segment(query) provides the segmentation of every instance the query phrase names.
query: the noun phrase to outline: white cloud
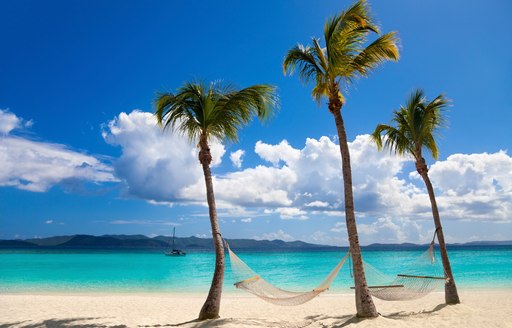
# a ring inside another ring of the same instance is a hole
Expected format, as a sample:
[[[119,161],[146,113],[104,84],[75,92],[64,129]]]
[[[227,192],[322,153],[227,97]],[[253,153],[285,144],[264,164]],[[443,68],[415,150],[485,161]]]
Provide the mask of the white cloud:
[[[235,167],[237,168],[241,168],[243,160],[242,159],[243,155],[244,157],[245,151],[240,149],[238,150],[230,153],[230,159]]]
[[[435,187],[440,191],[438,201],[442,213],[441,217],[463,219],[473,219],[493,221],[503,221],[512,222],[512,158],[504,151],[490,154],[486,153],[476,154],[455,154],[450,156],[445,160],[434,163],[429,170],[429,175]]]
[[[300,155],[300,151],[290,146],[286,140],[282,140],[278,145],[274,145],[266,144],[261,141],[258,141],[255,146],[255,152],[263,159],[270,162],[276,167],[280,161],[288,162],[297,160]]]
[[[307,220],[308,218],[306,215],[307,212],[298,208],[288,207],[281,207],[276,209],[275,208],[275,213],[277,213],[280,215],[281,219],[290,219]]]
[[[65,183],[71,186],[78,181],[87,181],[95,183],[112,182],[117,181],[113,174],[113,169],[95,157],[74,151],[63,145],[51,143],[34,141],[19,137],[8,135],[0,136],[0,182],[0,186],[10,186],[25,190],[36,192],[42,192],[46,191],[56,184]],[[13,114],[2,111],[0,115],[0,128],[3,133],[7,133],[20,126],[22,120]]]
[[[335,232],[341,232],[346,230],[346,226],[344,222],[336,222],[333,228],[330,229],[330,231]]]
[[[249,217],[244,213],[251,209],[251,216],[276,215],[284,219],[305,219],[315,217],[343,216],[343,185],[339,147],[328,136],[317,139],[307,138],[302,148],[294,148],[285,140],[275,145],[257,141],[254,151],[267,163],[220,175],[214,173],[213,181],[218,208],[233,218]],[[171,133],[165,134],[156,125],[152,114],[135,111],[129,114],[122,113],[110,123],[104,137],[109,143],[121,146],[123,152],[115,167],[117,175],[125,180],[130,194],[148,200],[206,205],[204,179],[197,158],[197,149],[189,144],[186,138]],[[392,231],[393,224],[399,225],[396,220],[431,220],[431,211],[429,199],[422,181],[417,179],[414,172],[403,172],[405,163],[413,170],[412,160],[386,152],[378,152],[368,135],[362,135],[349,142],[351,157],[355,203],[358,218],[394,218],[390,221],[380,221],[378,227]],[[512,210],[512,159],[503,151],[493,154],[452,155],[447,160],[434,163],[429,173],[436,189],[442,219],[453,219],[510,221]],[[220,165],[224,147],[219,143],[213,143],[214,165]],[[230,159],[236,167],[241,168],[244,150],[238,150],[230,154]],[[375,232],[376,227],[365,222],[361,229],[368,235]],[[396,229],[394,234],[400,240],[407,237],[400,236]],[[333,233],[340,228],[335,226]]]
[[[4,110],[0,109],[0,134],[4,134],[4,135],[8,134],[13,130],[21,127],[21,124],[22,120],[14,114],[6,110]]]
[[[424,227],[420,222],[406,218],[394,218],[382,217],[369,224],[358,223],[358,232],[363,236],[370,236],[369,240],[396,243],[396,242],[401,243],[405,242],[426,243],[430,241],[433,235],[433,224],[430,220]]]
[[[251,223],[252,222],[252,218],[247,218],[245,219],[241,219],[241,222],[247,223]]]
[[[220,207],[244,206],[255,207],[267,206],[265,207],[287,206],[292,204],[292,200],[289,198],[288,189],[293,186],[297,179],[296,174],[286,167],[279,168],[260,166],[253,168],[249,168],[242,171],[227,174],[223,176],[216,176],[213,181],[216,198]],[[205,192],[204,181],[199,180],[194,184],[184,188],[181,193],[184,198],[202,200],[206,199]]]
[[[109,123],[102,136],[109,144],[121,146],[122,154],[115,164],[115,170],[117,175],[126,182],[129,194],[145,199],[162,202],[185,201],[197,201],[199,197],[189,198],[182,194],[182,189],[195,183],[202,182],[202,196],[204,192],[204,181],[202,169],[197,157],[197,148],[188,141],[187,137],[168,131],[163,131],[157,124],[154,115],[146,112],[133,111],[129,114],[123,113]],[[221,163],[221,159],[225,151],[223,145],[217,142],[211,142],[211,150],[213,159],[212,166],[216,166]],[[206,197],[201,197],[202,201]]]
[[[507,155],[505,151],[501,151],[491,154],[486,153],[476,154],[455,154],[451,155],[444,161],[439,161],[433,164],[428,173],[435,182],[436,186],[448,194],[458,195],[477,194],[485,195],[502,191],[512,192],[512,158]]]
[[[329,203],[321,201],[315,201],[305,204],[306,207],[317,207],[322,208],[329,207]]]
[[[47,220],[46,219],[45,224],[51,224],[55,221],[51,220]]]
[[[277,239],[285,241],[292,241],[296,239],[289,234],[284,232],[283,230],[279,229],[278,231],[274,232],[266,233],[260,236],[254,236],[253,239],[260,240],[273,240]]]
[[[322,231],[318,230],[309,236],[305,236],[304,240],[308,240],[307,241],[312,243],[324,245],[341,246],[345,240],[342,238],[340,238],[338,234],[335,235],[329,234],[325,231]]]

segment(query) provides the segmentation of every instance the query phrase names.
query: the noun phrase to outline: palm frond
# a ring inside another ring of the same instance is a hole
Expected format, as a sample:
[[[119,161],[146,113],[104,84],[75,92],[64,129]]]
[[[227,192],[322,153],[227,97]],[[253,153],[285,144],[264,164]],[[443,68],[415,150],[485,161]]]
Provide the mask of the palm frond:
[[[328,75],[329,70],[329,66],[328,61],[326,55],[326,49],[322,48],[319,43],[318,39],[314,38],[313,39],[314,51],[313,49],[312,53],[316,58],[315,62],[319,63],[322,69],[326,74],[324,75]]]
[[[157,95],[155,102],[157,122],[165,129],[170,128],[174,131],[188,136],[191,141],[208,140],[214,139],[234,141],[238,141],[238,130],[243,126],[248,124],[252,116],[257,116],[263,120],[272,116],[274,109],[278,107],[278,97],[274,86],[262,84],[249,87],[238,91],[233,85],[217,81],[212,82],[208,85],[201,82],[186,82],[176,94],[166,93]]]
[[[307,83],[318,75],[325,74],[318,62],[317,63],[313,47],[305,47],[299,43],[298,45],[288,51],[283,63],[283,71],[285,75],[287,74],[292,75],[297,69],[300,79],[305,83]]]
[[[325,47],[322,47],[318,39],[313,38],[313,46],[304,47],[300,44],[288,51],[283,63],[284,74],[291,74],[297,69],[302,82],[307,83],[314,80],[315,85],[312,91],[313,98],[319,103],[324,96],[338,97],[343,104],[344,98],[341,91],[348,87],[354,79],[360,76],[366,77],[375,68],[386,60],[398,60],[399,56],[397,44],[398,40],[394,32],[382,36],[365,48],[369,35],[374,33],[378,35],[380,32],[371,15],[369,6],[366,0],[358,0],[351,7],[326,21],[324,28]]]
[[[390,151],[400,155],[410,152],[411,145],[408,140],[406,136],[401,130],[389,125],[379,124],[374,131],[371,136],[372,140],[376,143],[378,149],[381,150],[384,148]]]
[[[334,18],[327,21],[324,29],[324,33],[329,60],[332,67],[335,67],[341,76],[348,81],[352,80],[354,71],[350,68],[350,64],[354,57],[363,50],[363,47],[367,40],[370,33],[380,34],[379,29],[371,16],[369,7],[367,1],[358,1],[350,8]]]
[[[327,20],[324,26],[324,35],[327,44],[331,43],[332,38],[340,34],[345,34],[349,32],[360,32],[365,34],[371,32],[378,34],[380,33],[379,28],[374,22],[367,0],[359,0],[346,10],[335,16]]]
[[[437,159],[439,155],[439,150],[436,141],[436,132],[442,125],[444,121],[442,110],[449,104],[449,100],[442,95],[429,102],[425,96],[423,90],[417,89],[411,93],[405,105],[394,111],[392,122],[395,125],[385,125],[379,124],[373,133],[371,138],[376,142],[378,149],[388,148],[399,154],[409,153],[417,160],[422,159],[422,150],[423,148],[430,152],[433,158]],[[382,142],[382,133],[386,138],[386,142]]]
[[[374,69],[385,61],[389,60],[398,61],[399,57],[399,53],[397,45],[398,39],[395,32],[390,32],[378,38],[358,54],[349,64],[350,70],[357,71],[362,76],[366,77]]]

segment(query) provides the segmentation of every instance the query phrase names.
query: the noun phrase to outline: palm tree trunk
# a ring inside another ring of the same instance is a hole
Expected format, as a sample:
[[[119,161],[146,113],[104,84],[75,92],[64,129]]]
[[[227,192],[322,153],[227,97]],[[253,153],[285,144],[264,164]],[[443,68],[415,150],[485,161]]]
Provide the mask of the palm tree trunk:
[[[210,150],[207,145],[201,147],[199,154],[199,159],[202,165],[205,179],[207,198],[212,234],[214,245],[216,258],[215,259],[215,269],[210,289],[206,300],[201,309],[198,319],[202,320],[219,318],[220,306],[224,276],[225,257],[223,244],[222,240],[217,216],[211,171],[210,169],[211,157]]]
[[[421,160],[416,162],[416,167],[424,181],[429,195],[437,236],[439,242],[440,252],[445,273],[447,280],[445,284],[445,300],[446,304],[458,304],[460,301],[448,256],[447,250],[437,205],[435,197],[434,190],[428,175],[428,170],[424,160],[422,157]]]
[[[358,317],[377,317],[378,313],[376,309],[368,289],[361,255],[355,218],[352,185],[352,179],[349,150],[347,140],[344,124],[341,113],[341,102],[338,108],[331,108],[331,100],[328,108],[334,116],[339,140],[339,144],[341,155],[344,186],[344,195],[346,223],[349,240],[350,249],[353,261],[354,280],[356,308]]]

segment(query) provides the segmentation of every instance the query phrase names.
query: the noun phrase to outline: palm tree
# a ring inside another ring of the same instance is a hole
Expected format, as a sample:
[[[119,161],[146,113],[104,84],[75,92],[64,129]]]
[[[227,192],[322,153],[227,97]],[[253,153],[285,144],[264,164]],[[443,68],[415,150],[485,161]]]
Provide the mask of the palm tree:
[[[348,9],[326,21],[324,28],[324,35],[325,47],[321,48],[319,39],[312,38],[312,46],[304,46],[300,44],[288,51],[283,63],[284,73],[292,73],[297,69],[299,76],[305,84],[314,79],[315,85],[311,93],[318,103],[325,97],[328,99],[328,108],[334,118],[338,134],[343,173],[345,213],[347,229],[353,261],[355,292],[357,315],[361,317],[374,317],[378,315],[368,290],[361,257],[354,211],[352,183],[349,148],[341,110],[345,102],[345,98],[342,93],[340,87],[346,87],[357,77],[367,77],[372,70],[387,60],[398,60],[399,56],[396,33],[392,32],[382,35],[365,47],[370,33],[380,34],[379,30],[370,15],[368,5],[365,0],[359,0]]]
[[[202,320],[215,318],[219,317],[225,261],[223,244],[218,221],[210,166],[212,159],[209,143],[212,139],[236,142],[238,138],[238,129],[249,123],[254,114],[262,120],[269,118],[277,106],[277,94],[274,86],[264,84],[256,85],[240,90],[217,81],[207,85],[200,82],[188,82],[179,88],[176,93],[162,93],[158,95],[155,101],[156,110],[155,114],[159,125],[164,129],[170,128],[179,133],[187,135],[191,142],[198,142],[199,153],[198,158],[203,169],[206,186],[207,202],[216,257],[214,274],[208,296],[200,312],[198,319]]]
[[[442,111],[450,102],[441,94],[429,103],[421,90],[416,90],[411,95],[407,102],[405,107],[401,106],[399,110],[395,110],[392,122],[395,126],[379,124],[373,133],[371,138],[376,142],[378,149],[387,148],[401,155],[406,154],[413,156],[417,171],[422,178],[427,188],[431,204],[433,217],[440,248],[441,257],[447,281],[445,285],[445,300],[447,304],[455,304],[460,303],[448,256],[438,209],[435,197],[434,190],[428,175],[428,168],[422,153],[423,148],[430,152],[433,158],[437,160],[439,153],[435,138],[435,134],[444,122]]]

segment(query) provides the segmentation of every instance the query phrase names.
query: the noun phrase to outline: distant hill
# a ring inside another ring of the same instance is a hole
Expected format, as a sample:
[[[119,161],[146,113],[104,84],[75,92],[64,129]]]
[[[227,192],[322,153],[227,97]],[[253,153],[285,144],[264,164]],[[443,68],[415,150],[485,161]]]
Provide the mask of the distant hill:
[[[28,242],[35,244],[39,246],[53,246],[61,244],[66,242],[73,238],[75,236],[58,236],[54,237],[31,239],[24,240]]]
[[[66,249],[134,249],[163,250],[169,247],[171,237],[165,236],[148,237],[143,235],[105,235],[101,236],[83,235],[74,235],[70,236],[59,236],[43,238],[20,240],[0,240],[0,248],[6,249],[19,248],[43,248]],[[288,242],[280,240],[228,239],[231,248],[235,250],[268,251],[289,251],[312,250],[335,250],[340,248],[332,246],[313,244],[300,241],[294,241]],[[206,251],[213,250],[213,243],[211,238],[200,238],[192,236],[193,237],[175,238],[175,248],[190,251]],[[409,243],[395,244],[387,244],[376,243],[361,247],[366,250],[393,250],[424,249],[427,245]],[[448,247],[474,247],[497,246],[505,246],[512,245],[512,241],[475,241],[461,244],[449,244]]]
[[[172,237],[164,236],[157,236],[152,238],[142,235],[105,235],[101,236],[83,235],[74,235],[72,236],[59,236],[44,238],[21,240],[0,240],[0,248],[37,248],[76,249],[147,249],[162,250],[168,248]],[[323,250],[336,249],[336,247],[323,245],[312,244],[300,241],[287,242],[280,240],[230,239],[229,244],[233,249],[242,250],[267,251],[274,250]],[[213,244],[212,239],[193,237],[175,238],[175,248],[186,250],[213,250]]]

